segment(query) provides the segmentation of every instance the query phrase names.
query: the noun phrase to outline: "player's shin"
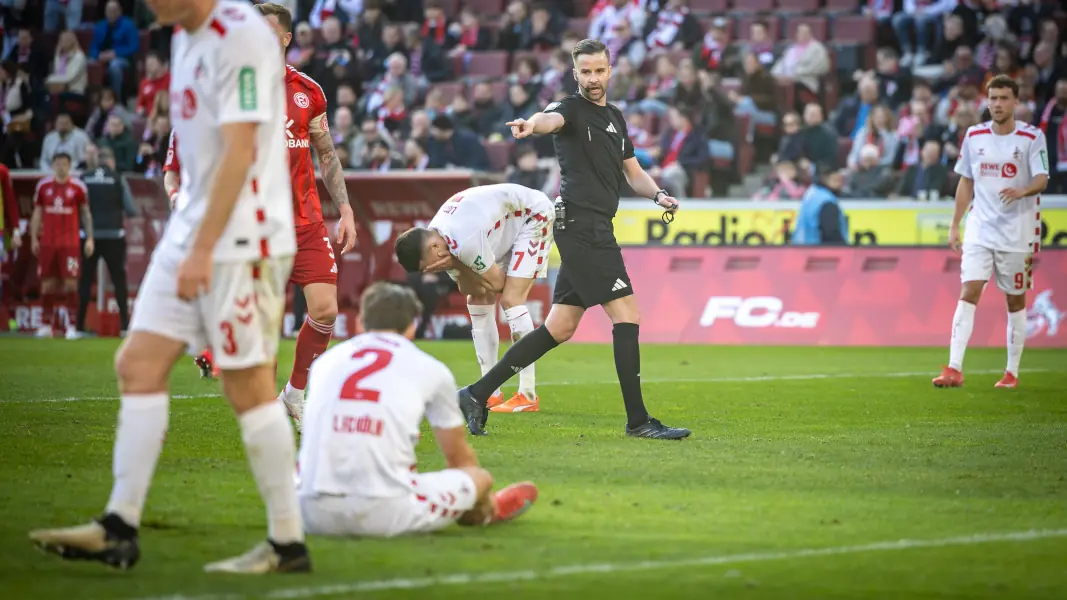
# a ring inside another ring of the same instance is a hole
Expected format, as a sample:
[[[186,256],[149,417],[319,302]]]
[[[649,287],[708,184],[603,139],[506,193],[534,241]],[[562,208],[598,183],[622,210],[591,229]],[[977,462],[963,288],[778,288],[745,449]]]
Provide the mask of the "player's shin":
[[[958,371],[962,371],[965,352],[973,329],[976,305],[961,299],[958,303],[953,319],[950,347],[950,354],[949,367]]]
[[[1017,378],[1020,363],[1024,348],[1026,336],[1026,327],[1027,323],[1025,305],[1023,309],[1013,312],[1008,312],[1007,339],[1007,364],[1006,371]]]
[[[467,307],[471,318],[472,326],[472,336],[477,358],[482,376],[486,375],[499,358],[499,333],[495,316],[496,305],[492,303],[486,304],[476,304],[468,303]]]
[[[641,369],[640,364],[639,325],[635,323],[616,323],[613,328],[613,346],[616,368],[627,415],[628,427],[635,428],[647,422],[649,417],[643,401],[640,374]]]
[[[270,540],[278,544],[288,544],[303,541],[304,537],[301,517],[295,489],[295,440],[283,404],[272,399],[267,402],[240,413],[238,418],[249,463],[259,489],[267,508]],[[261,367],[263,374],[269,374],[270,368]]]
[[[494,391],[514,375],[539,359],[558,344],[546,327],[542,325],[512,345],[497,364],[483,377],[468,388],[475,400],[484,404]]]
[[[136,530],[139,526],[148,490],[161,452],[169,418],[169,395],[165,392],[144,394],[122,393],[113,453],[113,468],[114,482],[106,513],[117,515],[128,525]]]
[[[535,329],[528,309],[524,304],[504,310],[504,314],[511,331],[513,343],[517,342]],[[532,363],[520,372],[519,392],[523,394],[530,400],[536,400],[535,381],[535,365]]]
[[[298,334],[295,350],[294,364],[290,378],[288,388],[302,391],[307,387],[308,371],[314,359],[326,351],[333,333],[334,323],[319,322],[308,315]]]

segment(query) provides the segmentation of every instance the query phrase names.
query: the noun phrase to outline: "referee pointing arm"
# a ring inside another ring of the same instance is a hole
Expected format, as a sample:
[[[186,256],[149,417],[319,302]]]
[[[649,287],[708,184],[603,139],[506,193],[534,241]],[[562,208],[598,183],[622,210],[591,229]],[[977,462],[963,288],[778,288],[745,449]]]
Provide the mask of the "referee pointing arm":
[[[606,91],[611,75],[609,52],[601,41],[586,39],[577,44],[572,53],[575,77],[580,92],[547,106],[543,112],[508,123],[516,139],[543,134],[553,134],[555,150],[560,164],[562,180],[555,225],[555,241],[559,249],[561,262],[551,310],[544,324],[511,346],[504,356],[481,380],[459,391],[460,404],[472,433],[483,435],[489,397],[502,384],[556,346],[572,337],[586,309],[601,305],[613,323],[614,358],[627,414],[627,436],[661,439],[683,439],[691,433],[687,429],[667,427],[649,415],[643,401],[640,380],[639,314],[622,255],[614,236],[612,220],[618,210],[620,186],[625,179],[636,193],[651,199],[672,214],[679,206],[638,164],[622,112],[606,102]]]

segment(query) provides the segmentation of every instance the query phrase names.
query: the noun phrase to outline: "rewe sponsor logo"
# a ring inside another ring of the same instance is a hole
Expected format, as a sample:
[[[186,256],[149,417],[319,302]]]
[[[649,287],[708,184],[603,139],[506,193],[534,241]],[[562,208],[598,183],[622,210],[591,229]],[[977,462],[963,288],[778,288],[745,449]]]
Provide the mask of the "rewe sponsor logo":
[[[752,328],[779,327],[784,328],[813,329],[817,326],[821,313],[812,312],[785,311],[783,300],[772,296],[758,296],[745,298],[738,296],[713,296],[708,300],[700,319],[700,326],[709,328],[721,319],[730,319],[737,327]]]

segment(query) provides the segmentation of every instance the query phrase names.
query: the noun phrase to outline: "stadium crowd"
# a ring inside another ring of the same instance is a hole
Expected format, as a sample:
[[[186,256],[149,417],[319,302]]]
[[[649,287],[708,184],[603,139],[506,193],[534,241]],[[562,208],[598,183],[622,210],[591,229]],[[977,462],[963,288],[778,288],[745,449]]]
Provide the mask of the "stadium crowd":
[[[1056,0],[541,0],[289,0],[297,25],[287,61],[319,81],[330,102],[330,124],[342,163],[348,169],[376,171],[463,168],[507,173],[508,180],[554,193],[559,179],[549,139],[514,145],[503,123],[517,116],[526,116],[575,89],[568,52],[580,38],[600,38],[611,48],[615,72],[609,99],[625,109],[639,160],[676,195],[724,197],[751,172],[767,174],[755,197],[763,200],[799,199],[816,165],[845,169],[844,197],[940,197],[952,194],[952,166],[964,130],[981,119],[983,83],[997,73],[1009,73],[1020,81],[1024,103],[1018,116],[1046,130],[1053,176],[1050,192],[1067,193],[1067,15]],[[112,148],[120,171],[157,176],[165,157],[169,130],[168,70],[170,31],[157,23],[143,0],[7,0],[3,8],[3,132],[0,160],[11,169],[49,169],[52,154],[63,151],[82,165],[88,145]]]

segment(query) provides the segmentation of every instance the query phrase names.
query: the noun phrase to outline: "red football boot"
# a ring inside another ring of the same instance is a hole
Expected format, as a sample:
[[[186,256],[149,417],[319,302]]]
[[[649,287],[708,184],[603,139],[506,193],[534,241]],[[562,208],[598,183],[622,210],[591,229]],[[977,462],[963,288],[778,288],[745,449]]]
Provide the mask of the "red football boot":
[[[1009,372],[1005,372],[1005,373],[1001,380],[996,383],[994,388],[1009,388],[1013,389],[1018,387],[1018,380],[1016,376]]]
[[[932,383],[935,387],[942,388],[957,388],[963,386],[964,378],[961,372],[955,369],[945,366],[940,376],[932,379]]]
[[[494,496],[494,502],[496,506],[496,514],[490,522],[495,523],[510,521],[517,518],[526,512],[537,499],[538,491],[535,485],[530,482],[520,482],[508,486],[496,492]]]

